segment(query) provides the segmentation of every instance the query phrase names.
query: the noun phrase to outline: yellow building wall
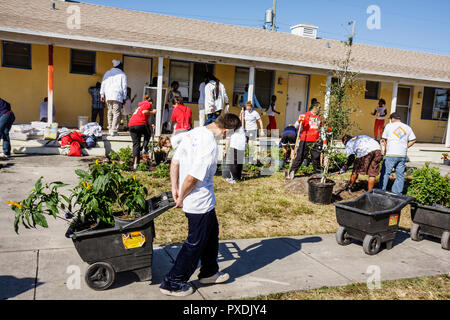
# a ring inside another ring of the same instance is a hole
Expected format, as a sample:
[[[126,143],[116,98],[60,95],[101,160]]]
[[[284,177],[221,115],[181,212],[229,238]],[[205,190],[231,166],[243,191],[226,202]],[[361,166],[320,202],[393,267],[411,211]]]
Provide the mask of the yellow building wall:
[[[41,45],[32,45],[31,51],[32,53],[32,70],[13,68],[9,68],[0,66],[0,97],[10,103],[16,118],[16,123],[23,123],[39,120],[39,105],[47,95],[48,53],[48,47]],[[0,44],[0,56],[2,56],[2,47]]]
[[[122,60],[122,55],[104,52],[96,52],[96,74],[86,75],[70,73],[70,48],[54,47],[54,91],[55,121],[59,126],[78,127],[78,116],[91,116],[91,97],[87,89],[101,81],[105,72],[111,68],[113,59]],[[32,70],[0,67],[0,97],[10,102],[16,117],[16,123],[29,123],[33,121],[39,121],[39,105],[48,94],[47,90],[48,70],[48,46],[32,44]]]

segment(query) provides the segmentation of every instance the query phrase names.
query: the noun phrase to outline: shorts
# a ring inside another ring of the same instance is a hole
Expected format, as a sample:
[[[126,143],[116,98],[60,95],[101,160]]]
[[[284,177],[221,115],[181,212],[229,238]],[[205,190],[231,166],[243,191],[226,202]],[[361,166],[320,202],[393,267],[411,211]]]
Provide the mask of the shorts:
[[[377,177],[380,173],[380,163],[383,158],[383,156],[380,150],[375,150],[360,158],[358,158],[354,161],[353,170],[354,173],[359,174],[367,175],[370,177]]]
[[[281,140],[281,145],[284,146],[286,145],[295,146],[296,141],[296,137],[297,138],[295,134],[284,134],[286,135],[282,135]]]

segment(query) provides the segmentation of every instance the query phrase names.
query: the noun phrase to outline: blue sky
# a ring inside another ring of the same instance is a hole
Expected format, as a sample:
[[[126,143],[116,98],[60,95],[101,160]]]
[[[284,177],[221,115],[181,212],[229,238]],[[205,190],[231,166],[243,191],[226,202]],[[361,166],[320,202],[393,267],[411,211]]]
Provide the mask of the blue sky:
[[[279,32],[290,32],[289,27],[300,23],[306,23],[318,26],[318,36],[322,38],[344,40],[351,31],[348,21],[356,20],[355,41],[360,43],[433,53],[437,54],[450,55],[450,1],[446,0],[297,0],[277,0],[277,10],[276,23]],[[155,0],[80,0],[84,2],[182,17],[259,28],[264,24],[265,10],[272,7],[273,0],[228,0],[224,1],[210,0],[171,0],[167,1]],[[366,23],[371,14],[366,12],[370,4],[380,7],[381,29],[368,30]]]

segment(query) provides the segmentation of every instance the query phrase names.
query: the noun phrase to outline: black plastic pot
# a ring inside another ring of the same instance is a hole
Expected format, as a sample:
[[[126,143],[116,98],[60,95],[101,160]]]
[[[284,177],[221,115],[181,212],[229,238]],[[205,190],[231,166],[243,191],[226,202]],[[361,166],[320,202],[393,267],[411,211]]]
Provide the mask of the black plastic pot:
[[[443,163],[445,165],[450,166],[450,160],[444,160]]]
[[[137,219],[130,222],[125,220],[116,224],[114,227],[102,229],[90,229],[78,232],[74,232],[69,228],[67,235],[71,237],[75,247],[82,260],[86,262],[90,265],[85,275],[85,280],[88,286],[95,290],[104,290],[110,287],[114,282],[117,272],[128,271],[132,271],[139,277],[140,281],[151,281],[152,277],[152,272],[153,240],[155,236],[154,219],[175,205],[172,195],[169,191],[147,201],[147,211],[148,213]]]
[[[156,152],[154,153],[155,159],[155,161],[156,165],[157,165],[167,160],[167,153],[161,152]]]
[[[331,203],[332,199],[333,188],[336,183],[332,180],[327,179],[324,184],[320,183],[314,183],[316,182],[320,182],[321,178],[309,178],[308,181],[308,191],[309,201],[318,204],[322,204],[326,205]]]
[[[336,210],[336,215],[337,221],[340,226],[336,234],[336,239],[339,245],[347,245],[351,243],[352,238],[363,242],[363,249],[366,254],[371,255],[377,254],[381,248],[381,244],[386,243],[386,249],[391,249],[397,232],[400,219],[401,209],[415,199],[411,197],[400,195],[378,189],[374,189],[351,201],[334,203]]]
[[[420,204],[413,202],[411,206],[411,217],[413,221],[413,225],[411,229],[411,239],[415,241],[419,241],[423,240],[424,235],[430,235],[441,239],[441,246],[443,249],[450,250],[450,208],[437,205],[429,206]]]

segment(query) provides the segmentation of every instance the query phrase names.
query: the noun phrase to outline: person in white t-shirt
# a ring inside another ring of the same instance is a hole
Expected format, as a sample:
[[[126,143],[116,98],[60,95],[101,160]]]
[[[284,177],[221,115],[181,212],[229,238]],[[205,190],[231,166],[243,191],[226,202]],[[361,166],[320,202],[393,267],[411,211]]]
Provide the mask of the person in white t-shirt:
[[[372,190],[375,184],[376,177],[380,174],[380,164],[383,157],[379,143],[371,137],[364,135],[360,135],[353,138],[346,134],[342,139],[342,142],[345,146],[348,157],[347,164],[341,168],[341,172],[346,172],[349,167],[353,164],[353,171],[347,189],[351,191],[357,179],[359,174],[369,175],[368,184],[368,191]]]
[[[215,198],[213,186],[213,178],[216,172],[218,151],[216,139],[224,139],[227,135],[228,130],[233,131],[237,130],[241,124],[239,119],[235,114],[227,113],[218,117],[216,121],[206,126],[196,128],[185,133],[175,152],[171,163],[170,172],[173,197],[176,203],[176,208],[182,208],[188,220],[188,236],[181,249],[171,270],[164,278],[159,289],[164,294],[174,296],[185,296],[193,293],[193,289],[187,282],[197,268],[199,261],[201,262],[199,277],[199,283],[205,284],[223,283],[229,279],[229,274],[219,272],[219,267],[217,261],[219,242],[219,227],[215,211]]]
[[[392,192],[399,194],[403,193],[404,181],[404,173],[406,165],[407,150],[416,142],[416,137],[412,129],[408,125],[401,122],[401,116],[395,112],[390,115],[391,122],[387,124],[383,132],[381,142],[384,146],[385,153],[385,157],[381,171],[380,182],[381,189],[386,190],[388,185],[389,177],[393,169],[395,168],[396,178],[392,187]]]
[[[379,101],[379,105],[377,106],[372,114],[372,115],[376,116],[376,118],[374,126],[374,137],[377,141],[378,139],[378,132],[381,139],[381,137],[383,132],[385,121],[385,119],[387,111],[385,105],[386,103],[384,99],[380,99]]]
[[[260,126],[260,136],[264,136],[263,123],[259,114],[253,107],[252,102],[248,101],[245,106],[245,112],[243,109],[241,112],[241,120],[244,124],[245,130],[246,135],[249,141],[253,141],[257,139],[258,128],[257,121]]]

